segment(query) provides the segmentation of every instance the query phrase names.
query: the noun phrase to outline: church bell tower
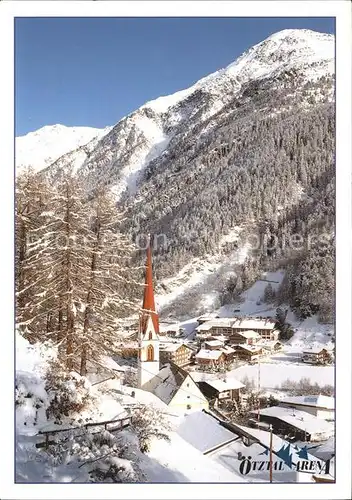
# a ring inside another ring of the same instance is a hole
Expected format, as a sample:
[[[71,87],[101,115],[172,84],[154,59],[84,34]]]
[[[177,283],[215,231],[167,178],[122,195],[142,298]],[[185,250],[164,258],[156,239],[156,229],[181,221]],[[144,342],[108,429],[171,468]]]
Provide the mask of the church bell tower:
[[[160,366],[159,363],[159,320],[155,308],[155,303],[153,285],[152,265],[151,246],[151,242],[149,242],[147,252],[144,296],[142,310],[140,310],[138,344],[139,342],[138,371],[138,387],[142,388],[153,378],[159,373]]]

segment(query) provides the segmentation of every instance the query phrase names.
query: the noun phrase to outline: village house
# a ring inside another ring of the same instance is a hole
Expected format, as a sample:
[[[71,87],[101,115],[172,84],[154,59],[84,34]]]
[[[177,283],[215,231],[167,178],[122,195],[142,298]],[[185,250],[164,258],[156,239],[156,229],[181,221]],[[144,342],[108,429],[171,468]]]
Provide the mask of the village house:
[[[302,356],[302,361],[306,363],[317,364],[326,364],[330,362],[331,360],[331,355],[327,349],[326,348],[318,347],[311,347],[313,348],[306,349],[303,351]]]
[[[196,328],[196,333],[197,337],[201,338],[206,336],[223,335],[227,337],[233,332],[231,326],[234,320],[233,318],[217,318],[219,319],[214,319],[203,322]]]
[[[252,330],[247,330],[249,331],[245,331],[241,332],[235,331],[229,335],[229,341],[231,345],[236,344],[236,345],[240,344],[244,344],[251,345],[256,343],[261,337],[258,333]]]
[[[259,337],[263,340],[278,340],[279,335],[279,331],[275,329],[275,321],[271,318],[237,318],[221,318],[208,320],[201,323],[196,329],[196,335],[197,339],[205,339],[215,335],[223,335],[231,339],[231,342],[243,343],[254,343]],[[239,333],[250,332],[248,337],[238,336]],[[250,342],[246,341],[245,338],[250,339]]]
[[[219,379],[202,381],[198,382],[198,385],[203,394],[210,400],[222,400],[220,401],[228,400],[232,400],[239,401],[241,397],[241,389],[245,387],[244,384],[233,378],[227,378],[223,380]]]
[[[335,401],[333,397],[329,397],[324,395],[312,395],[310,396],[305,396],[287,397],[280,401],[279,406],[283,407],[294,408],[302,411],[307,412],[319,418],[327,420],[334,420],[335,410]]]
[[[151,392],[171,408],[178,412],[187,413],[209,408],[208,401],[195,382],[190,374],[180,367],[171,362],[162,367],[156,376],[149,380],[143,388],[148,391]]]
[[[251,330],[259,334],[262,340],[278,340],[279,332],[275,328],[275,320],[271,318],[254,317],[252,318],[234,318],[232,325],[232,330],[235,330],[237,332],[242,332]]]
[[[260,341],[255,345],[257,346],[268,352],[269,354],[273,354],[282,350],[283,349],[283,345],[280,341],[270,340],[268,341]]]
[[[228,344],[229,338],[227,336],[221,335],[212,335],[206,340],[217,340],[221,342],[224,346],[227,342]]]
[[[160,349],[159,354],[161,363],[164,364],[171,362],[179,366],[184,366],[190,363],[191,357],[194,351],[185,344],[175,343],[168,343],[166,344],[160,344]]]
[[[213,350],[201,349],[195,356],[195,360],[197,364],[201,367],[205,368],[220,367],[224,367],[226,364],[226,356],[224,352],[220,350]]]
[[[264,350],[263,348],[257,346],[245,345],[236,345],[238,346],[233,346],[235,350],[234,357],[240,360],[247,362],[247,363],[256,362],[267,354]]]
[[[229,346],[225,346],[220,349],[225,355],[225,359],[227,364],[231,363],[235,358],[235,349]]]
[[[224,343],[218,340],[214,340],[207,340],[202,344],[202,348],[204,349],[211,350],[221,350],[221,349],[224,345]]]
[[[313,442],[326,440],[334,435],[334,426],[332,422],[328,422],[304,411],[278,406],[271,406],[273,407],[264,408],[259,410],[260,416],[260,420],[272,425],[273,429],[276,434],[284,435],[295,440],[309,441]],[[250,412],[257,415],[257,411]]]

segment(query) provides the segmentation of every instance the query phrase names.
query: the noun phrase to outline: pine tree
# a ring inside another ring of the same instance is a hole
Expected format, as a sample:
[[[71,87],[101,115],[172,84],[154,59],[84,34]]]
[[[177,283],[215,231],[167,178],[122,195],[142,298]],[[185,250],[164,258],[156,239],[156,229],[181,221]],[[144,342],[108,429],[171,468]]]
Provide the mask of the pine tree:
[[[41,228],[48,206],[50,198],[50,191],[46,183],[32,170],[28,169],[19,176],[16,180],[16,201],[15,224],[15,278],[16,300],[16,320],[22,331],[28,339],[32,342],[38,339],[36,328],[32,326],[33,310],[31,313],[31,304],[34,297],[38,296],[43,291],[40,278],[35,273],[35,266],[31,258],[33,251],[41,234]]]
[[[271,284],[272,283],[268,283],[264,291],[264,302],[269,303],[270,303],[274,300],[275,296],[275,292]]]
[[[87,252],[84,244],[88,234],[86,216],[86,208],[83,202],[84,197],[78,181],[69,176],[54,189],[50,189],[46,184],[46,194],[50,194],[37,217],[35,228],[31,227],[28,232],[27,256],[23,266],[29,277],[23,287],[19,289],[19,297],[26,293],[29,299],[23,306],[25,322],[20,323],[28,330],[32,332],[33,337],[39,340],[52,339],[59,343],[61,355],[65,358],[67,368],[72,369],[74,364],[75,344],[79,345],[79,340],[75,331],[77,312],[83,301],[84,290],[82,281],[88,269]]]
[[[91,212],[92,213],[88,243],[89,263],[89,270],[86,275],[85,282],[85,294],[83,318],[83,324],[80,371],[81,375],[85,375],[87,370],[87,359],[98,362],[102,355],[113,352],[118,339],[118,331],[122,328],[118,319],[128,310],[133,309],[133,302],[126,297],[125,290],[126,284],[136,285],[136,281],[131,276],[130,260],[134,247],[120,231],[122,220],[122,214],[117,210],[112,196],[107,190],[100,190],[96,195],[92,203]]]
[[[19,306],[17,312],[17,320],[20,328],[31,341],[52,339],[59,345],[60,360],[65,363],[67,370],[75,369],[85,376],[87,370],[87,361],[101,363],[101,356],[113,352],[122,328],[120,318],[133,310],[132,294],[138,286],[129,261],[134,248],[121,233],[122,214],[117,210],[112,195],[105,191],[100,191],[89,201],[78,180],[68,175],[54,188],[49,188],[48,182],[42,181],[40,195],[41,203],[36,209],[30,224],[26,222],[24,235],[19,244],[17,291]],[[33,181],[26,191],[22,188],[17,223],[19,235],[24,224],[22,212],[27,200],[33,205],[36,195]]]

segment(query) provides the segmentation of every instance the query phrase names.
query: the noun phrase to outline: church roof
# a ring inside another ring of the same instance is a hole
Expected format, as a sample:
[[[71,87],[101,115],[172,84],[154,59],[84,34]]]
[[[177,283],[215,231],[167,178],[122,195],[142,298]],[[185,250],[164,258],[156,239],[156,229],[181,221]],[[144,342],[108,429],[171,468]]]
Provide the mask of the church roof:
[[[142,310],[142,321],[141,325],[143,333],[144,332],[147,324],[146,318],[151,316],[153,323],[154,329],[156,334],[159,334],[159,322],[158,315],[155,308],[155,304],[153,284],[152,262],[151,247],[151,242],[150,242],[147,249],[146,267],[145,276],[145,284]]]
[[[163,366],[159,372],[148,384],[148,390],[161,399],[164,403],[169,404],[172,399],[179,389],[186,378],[191,375],[189,373],[173,363],[168,363]]]

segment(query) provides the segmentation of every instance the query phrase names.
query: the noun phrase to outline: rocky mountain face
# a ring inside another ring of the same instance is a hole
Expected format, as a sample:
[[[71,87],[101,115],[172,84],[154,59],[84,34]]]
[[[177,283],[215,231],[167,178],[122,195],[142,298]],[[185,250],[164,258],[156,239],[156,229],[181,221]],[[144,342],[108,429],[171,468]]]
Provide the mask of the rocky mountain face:
[[[119,121],[112,129],[62,156],[43,171],[54,180],[72,167],[92,194],[98,186],[108,185],[116,195],[116,200],[127,212],[126,230],[137,243],[142,234],[154,233],[158,242],[155,251],[156,270],[162,296],[160,301],[169,312],[201,311],[207,298],[216,291],[217,299],[229,300],[254,278],[266,266],[274,267],[285,262],[290,270],[291,281],[286,285],[290,300],[294,301],[300,285],[292,281],[307,271],[312,250],[306,246],[292,253],[287,250],[287,239],[297,232],[303,233],[303,239],[320,227],[331,237],[334,223],[334,36],[306,30],[285,30],[271,36],[246,52],[232,64],[200,80],[188,89],[149,102],[133,113]],[[266,237],[280,241],[270,252],[261,246]],[[301,262],[307,258],[307,270],[297,269],[296,262]],[[326,251],[331,255],[333,244],[328,242]],[[319,302],[319,298],[311,296],[309,304]]]

